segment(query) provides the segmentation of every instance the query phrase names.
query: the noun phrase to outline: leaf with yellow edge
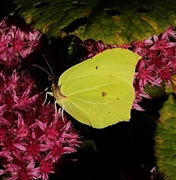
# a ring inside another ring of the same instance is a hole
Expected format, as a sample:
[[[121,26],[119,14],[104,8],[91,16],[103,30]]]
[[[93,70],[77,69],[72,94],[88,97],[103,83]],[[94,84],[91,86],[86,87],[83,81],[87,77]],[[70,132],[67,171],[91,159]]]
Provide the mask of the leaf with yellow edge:
[[[174,0],[130,0],[82,0],[78,1],[68,0],[42,0],[44,1],[36,0],[12,0],[17,4],[21,14],[23,16],[27,23],[29,23],[37,29],[46,34],[57,37],[63,37],[67,35],[74,34],[78,36],[83,40],[90,38],[96,40],[102,40],[106,44],[118,44],[129,43],[134,40],[143,40],[151,35],[158,34],[162,32],[169,26],[176,26],[176,1]]]
[[[162,109],[160,111],[160,117],[158,122],[157,123],[156,131],[155,136],[155,148],[154,146],[157,169],[159,173],[163,173],[166,177],[166,179],[175,180],[176,180],[176,170],[175,172],[176,166],[176,118],[176,101],[171,94],[168,99],[163,105]]]

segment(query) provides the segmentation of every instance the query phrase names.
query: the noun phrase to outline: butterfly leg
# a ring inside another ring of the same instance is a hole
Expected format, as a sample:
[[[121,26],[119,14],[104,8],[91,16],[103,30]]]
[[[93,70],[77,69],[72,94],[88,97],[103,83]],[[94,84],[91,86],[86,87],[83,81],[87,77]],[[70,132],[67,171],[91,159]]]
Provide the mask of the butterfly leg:
[[[53,93],[51,92],[46,92],[47,91],[48,88],[47,88],[44,90],[46,93],[45,95],[45,99],[43,103],[41,104],[44,105],[46,103],[48,95],[53,96]],[[49,102],[50,104],[50,101]]]
[[[60,107],[59,109],[59,113],[60,113],[63,121],[65,124],[64,115],[64,109]],[[55,101],[55,107],[57,103]]]

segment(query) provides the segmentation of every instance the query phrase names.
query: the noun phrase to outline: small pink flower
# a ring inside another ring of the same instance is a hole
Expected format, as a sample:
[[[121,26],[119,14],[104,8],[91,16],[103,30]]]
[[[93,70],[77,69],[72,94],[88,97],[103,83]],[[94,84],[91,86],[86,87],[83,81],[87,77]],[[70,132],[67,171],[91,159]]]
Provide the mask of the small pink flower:
[[[0,24],[0,64],[3,64],[3,69],[0,70],[0,147],[0,152],[1,164],[4,168],[0,170],[0,175],[6,174],[4,180],[24,180],[39,179],[43,180],[48,178],[49,173],[55,173],[54,168],[54,164],[61,158],[64,153],[70,153],[75,152],[80,143],[79,140],[79,135],[72,128],[67,118],[62,119],[63,115],[55,109],[54,105],[49,104],[43,105],[44,98],[41,93],[37,88],[34,81],[27,72],[21,72],[17,66],[20,65],[21,60],[40,46],[39,45],[41,34],[37,31],[33,30],[27,26],[22,29],[12,23],[6,17]],[[61,136],[65,133],[67,137]],[[70,141],[70,144],[65,142]],[[74,142],[72,139],[73,135]]]
[[[160,69],[159,71],[160,75],[163,80],[168,81],[171,77],[173,75],[171,71],[168,69],[162,68],[164,69]]]
[[[53,163],[49,162],[45,161],[47,162],[41,162],[40,167],[41,176],[42,180],[48,180],[48,174],[50,173],[54,173],[54,170]]]
[[[153,85],[160,86],[160,83],[163,81],[157,77],[158,75],[156,69],[155,71],[155,66],[156,65],[152,64],[149,66],[146,65],[145,60],[141,59],[138,64],[136,68],[137,68],[137,72],[135,74],[135,79],[139,85],[140,91],[143,92],[144,90],[145,85],[149,84],[149,83]]]
[[[14,70],[11,75],[6,72],[0,72],[0,79],[1,83],[0,88],[1,97],[0,106],[0,157],[2,160],[4,169],[0,170],[1,174],[7,173],[12,176],[5,179],[21,179],[19,180],[28,179],[47,179],[49,173],[54,173],[53,165],[61,158],[63,154],[76,152],[76,148],[79,147],[79,136],[72,128],[70,123],[65,116],[63,117],[60,111],[56,111],[54,105],[47,104],[42,106],[44,100],[40,93],[37,90],[33,80],[24,72],[20,73],[16,70]],[[43,169],[46,165],[47,169]]]
[[[26,26],[27,28],[26,27],[25,31],[21,30],[18,26],[13,25],[13,23],[8,18],[4,18],[0,24],[0,64],[3,64],[8,67],[16,67],[21,62],[22,58],[24,58],[29,54],[35,50],[40,44],[39,44],[41,36],[41,34],[37,31],[33,30],[30,28]]]
[[[85,40],[83,43],[77,43],[77,45],[84,47],[86,51],[86,57],[85,59],[91,58],[100,52],[104,51],[105,50],[105,46],[103,42],[101,40],[96,42],[96,41],[92,39],[87,39],[89,40]]]

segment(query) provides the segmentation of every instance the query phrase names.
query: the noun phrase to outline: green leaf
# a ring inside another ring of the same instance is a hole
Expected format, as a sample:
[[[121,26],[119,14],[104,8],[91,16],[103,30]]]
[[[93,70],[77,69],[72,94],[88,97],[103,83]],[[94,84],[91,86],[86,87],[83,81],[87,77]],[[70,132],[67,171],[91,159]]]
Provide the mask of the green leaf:
[[[78,1],[68,0],[42,0],[44,1],[36,0],[14,0],[20,10],[22,16],[23,16],[27,23],[29,23],[37,29],[41,30],[42,33],[46,33],[49,35],[57,37],[63,37],[69,34],[74,34],[78,36],[83,40],[90,38],[97,40],[101,40],[107,44],[118,44],[129,43],[134,40],[143,40],[151,35],[158,34],[162,32],[169,26],[176,26],[176,1],[174,0],[127,0],[82,0]]]
[[[165,84],[163,83],[162,82],[161,86],[151,86],[148,84],[145,86],[144,91],[149,95],[154,98],[161,97],[165,95]]]
[[[176,118],[176,102],[172,95],[170,95],[168,99],[164,104],[161,110],[160,111],[160,117],[158,123],[157,121],[157,126],[155,136],[155,151],[156,163],[158,170],[160,173],[164,173],[167,178],[172,180],[176,180],[176,170],[175,172],[176,166]]]

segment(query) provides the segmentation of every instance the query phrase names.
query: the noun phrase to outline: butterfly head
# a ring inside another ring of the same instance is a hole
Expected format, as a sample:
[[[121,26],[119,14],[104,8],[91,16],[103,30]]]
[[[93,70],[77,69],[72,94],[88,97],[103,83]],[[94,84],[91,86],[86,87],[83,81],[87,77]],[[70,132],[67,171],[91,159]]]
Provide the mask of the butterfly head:
[[[62,101],[66,98],[68,97],[66,96],[64,96],[61,92],[61,86],[56,85],[56,83],[53,83],[51,87],[52,93],[52,95],[55,99],[56,103],[60,105],[62,108],[63,104]]]

